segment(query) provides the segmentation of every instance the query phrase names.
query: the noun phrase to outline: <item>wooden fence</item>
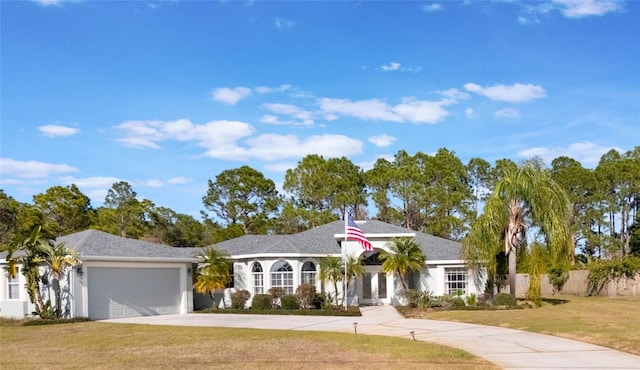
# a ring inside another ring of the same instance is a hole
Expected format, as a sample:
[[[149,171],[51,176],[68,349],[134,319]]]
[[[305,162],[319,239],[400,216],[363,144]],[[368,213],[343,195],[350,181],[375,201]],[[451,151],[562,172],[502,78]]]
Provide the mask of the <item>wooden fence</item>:
[[[640,274],[637,274],[635,279],[622,278],[611,282],[605,285],[603,289],[596,295],[607,297],[636,296],[640,296]],[[588,295],[588,270],[573,270],[569,272],[569,278],[563,288],[558,294],[574,295],[583,296]],[[517,274],[516,281],[516,296],[523,299],[528,289],[529,283],[529,274]],[[549,282],[547,273],[541,276],[541,292],[543,297],[548,297],[554,295],[553,286]],[[510,288],[506,287],[507,293]]]

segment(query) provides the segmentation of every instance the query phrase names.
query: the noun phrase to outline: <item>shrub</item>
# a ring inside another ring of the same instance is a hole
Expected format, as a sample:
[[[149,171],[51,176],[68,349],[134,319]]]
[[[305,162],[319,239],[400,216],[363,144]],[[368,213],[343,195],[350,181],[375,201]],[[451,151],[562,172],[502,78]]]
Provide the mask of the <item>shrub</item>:
[[[282,309],[299,309],[300,307],[298,304],[297,299],[295,295],[283,295],[280,299]]]
[[[640,273],[640,257],[630,256],[626,256],[622,258],[610,260],[599,260],[588,265],[589,272],[588,277],[588,294],[591,295],[597,294],[601,292],[605,285],[614,280],[625,277],[630,279],[634,279],[636,274]]]
[[[462,308],[466,307],[466,305],[463,298],[459,297],[454,297],[451,301],[452,308]]]
[[[332,308],[333,304],[333,298],[331,294],[332,293],[328,293],[324,292],[323,293],[317,294],[313,301],[313,307],[316,309],[320,309],[327,310]]]
[[[233,294],[231,298],[232,302],[232,308],[236,309],[240,309],[244,308],[246,303],[249,299],[251,297],[251,293],[249,291],[245,290],[241,290],[234,293]]]
[[[473,293],[470,293],[466,298],[466,304],[469,306],[476,306],[477,304],[477,295]]]
[[[271,309],[272,307],[272,303],[271,305],[272,300],[271,296],[267,294],[256,294],[253,299],[251,308],[257,310],[264,310]]]
[[[314,307],[314,301],[317,295],[316,288],[315,284],[301,284],[296,290],[295,296],[298,304],[300,308],[307,309]]]
[[[554,295],[562,290],[565,284],[569,278],[569,272],[564,270],[562,267],[556,267],[551,268],[548,273],[548,278],[550,283],[553,287],[553,293]]]
[[[515,306],[517,302],[515,297],[514,297],[509,294],[505,293],[499,293],[494,296],[493,301],[493,305],[496,306]]]
[[[410,307],[422,309],[431,308],[433,299],[432,293],[429,291],[408,290],[404,292],[404,296],[407,300],[407,305]]]
[[[271,299],[271,304],[272,308],[277,308],[281,306],[281,299],[285,294],[285,290],[281,287],[273,287],[268,290],[268,294],[270,295]]]

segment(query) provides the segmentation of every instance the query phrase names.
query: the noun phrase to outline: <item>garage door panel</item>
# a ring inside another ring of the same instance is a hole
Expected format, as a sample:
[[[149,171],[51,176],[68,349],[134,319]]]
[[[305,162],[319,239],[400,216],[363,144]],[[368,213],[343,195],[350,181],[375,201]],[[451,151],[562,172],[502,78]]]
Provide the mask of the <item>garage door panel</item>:
[[[179,313],[181,300],[180,287],[180,268],[116,268],[92,267],[88,269],[89,317],[95,319],[117,318]]]

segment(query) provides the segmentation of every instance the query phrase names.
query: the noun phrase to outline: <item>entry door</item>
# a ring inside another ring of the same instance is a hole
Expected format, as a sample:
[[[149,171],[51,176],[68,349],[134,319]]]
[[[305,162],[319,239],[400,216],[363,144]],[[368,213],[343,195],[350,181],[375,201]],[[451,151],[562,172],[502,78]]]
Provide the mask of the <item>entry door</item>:
[[[386,273],[380,270],[379,266],[365,267],[365,272],[362,278],[362,304],[381,304],[388,303],[387,284],[387,278]]]

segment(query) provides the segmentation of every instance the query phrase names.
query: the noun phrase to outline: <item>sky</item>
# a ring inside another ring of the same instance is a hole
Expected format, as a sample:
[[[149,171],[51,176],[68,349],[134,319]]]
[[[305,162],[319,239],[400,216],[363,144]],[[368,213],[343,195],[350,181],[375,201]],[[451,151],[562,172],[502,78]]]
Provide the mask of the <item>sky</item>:
[[[0,189],[21,202],[32,203],[32,197],[54,186],[76,184],[96,207],[101,206],[108,189],[117,181],[127,181],[139,195],[161,206],[198,217],[209,182],[223,171],[249,165],[282,187],[285,172],[308,154],[348,158],[366,171],[380,158],[392,159],[398,151],[434,153],[441,147],[454,152],[465,163],[477,156],[490,162],[507,157],[517,162],[538,155],[549,165],[558,156],[567,155],[594,169],[602,155],[612,148],[622,152],[640,144],[640,2],[599,0],[391,2],[377,1],[72,1],[0,1]]]

